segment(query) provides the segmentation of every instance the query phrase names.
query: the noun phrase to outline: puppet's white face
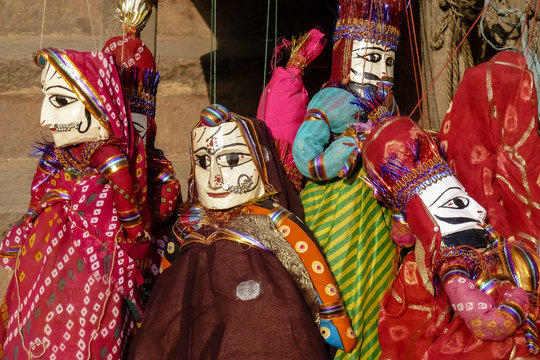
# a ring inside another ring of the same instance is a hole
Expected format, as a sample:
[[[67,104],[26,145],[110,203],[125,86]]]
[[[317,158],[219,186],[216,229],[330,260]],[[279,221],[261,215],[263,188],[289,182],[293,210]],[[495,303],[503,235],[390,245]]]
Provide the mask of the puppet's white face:
[[[236,206],[263,195],[265,191],[263,182],[240,130],[235,122],[227,122],[214,127],[208,127],[204,126],[194,129],[192,133],[192,143],[195,162],[195,169],[194,173],[199,199],[203,206],[210,209],[226,209]]]
[[[381,45],[361,40],[353,40],[350,77],[350,82],[358,84],[370,84],[379,87],[392,87],[394,80],[394,74],[395,52]]]
[[[131,112],[132,121],[135,129],[137,130],[143,140],[144,144],[146,144],[146,140],[147,126],[148,122],[147,121],[147,115],[133,112]]]
[[[87,142],[108,139],[108,131],[102,127],[98,120],[93,117],[86,109],[84,105],[73,91],[69,85],[51,65],[47,63],[42,72],[41,79],[42,90],[45,95],[42,107],[41,116],[41,125],[51,130],[56,146],[61,147]]]
[[[439,225],[442,236],[468,230],[483,230],[483,225],[486,215],[486,210],[472,198],[467,194],[463,187],[456,178],[452,176],[448,176],[429,186],[419,195],[425,205]]]

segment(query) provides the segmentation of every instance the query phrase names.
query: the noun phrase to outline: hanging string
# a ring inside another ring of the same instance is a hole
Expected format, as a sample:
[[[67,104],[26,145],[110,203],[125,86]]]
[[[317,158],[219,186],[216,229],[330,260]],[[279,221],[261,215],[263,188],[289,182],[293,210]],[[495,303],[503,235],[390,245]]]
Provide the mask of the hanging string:
[[[19,278],[18,271],[20,267],[20,256],[23,249],[21,246],[17,254],[16,262],[14,270],[14,276],[16,288],[16,293],[18,302],[16,311],[17,321],[17,327],[20,339],[21,339],[21,344],[29,359],[34,359],[41,358],[45,353],[47,351],[48,345],[38,338],[30,342],[28,349],[26,346],[21,322],[20,315],[20,311],[22,311],[22,303],[21,299],[20,292]],[[34,351],[41,350],[35,355]]]
[[[278,46],[277,45],[277,41],[278,19],[278,0],[275,0],[274,22],[274,47]],[[272,57],[274,58],[273,69],[275,69],[277,65],[277,57]]]
[[[412,4],[409,8],[409,13],[411,25],[412,30],[413,34],[415,48],[416,62],[418,65],[420,84],[420,89],[422,94],[424,90],[424,82],[422,76],[422,68],[420,56],[419,43],[416,33],[416,29],[414,23],[414,18],[412,8]],[[430,119],[428,113],[426,112],[425,116],[427,124],[427,129],[431,129]],[[420,114],[420,118],[422,121],[422,111]]]
[[[365,75],[366,61],[363,62],[362,75],[362,81],[360,89],[361,89],[361,93],[364,93],[364,79]],[[370,5],[368,15],[368,19],[370,20],[372,19],[373,3],[374,2],[370,2]],[[364,58],[368,57],[367,56],[368,48],[367,46],[365,47]],[[357,119],[357,123],[361,122],[360,121],[360,113],[358,113]],[[374,38],[374,34],[370,34],[370,38]],[[385,43],[384,51],[386,51],[386,45]],[[368,31],[372,31],[370,27]],[[349,55],[352,56],[352,55],[353,54]],[[347,60],[350,61],[350,60],[351,59]]]
[[[413,47],[413,42],[411,26],[408,14],[408,10],[411,4],[410,0],[409,0],[407,4],[406,14],[407,24],[409,36],[409,41],[413,66],[413,72],[415,84],[417,99],[421,98],[420,97],[420,90],[418,82],[417,65],[417,61],[416,63],[417,58],[415,55],[415,48],[417,45],[415,42],[415,47]],[[422,112],[420,114],[420,124],[422,128],[424,127],[423,123]],[[421,64],[418,64],[419,69]],[[411,20],[412,18],[412,11],[411,13]],[[421,70],[419,70],[419,71],[421,75]],[[414,23],[412,25],[414,28]]]
[[[266,19],[265,40],[265,46],[264,63],[264,67],[263,82],[262,86],[263,88],[262,92],[264,93],[265,88],[266,84],[267,62],[268,54],[268,50],[269,30],[270,10],[270,0],[267,0],[267,14]]]
[[[98,51],[95,35],[94,30],[93,24],[92,17],[90,9],[89,1],[87,0],[86,1],[89,18],[92,34],[94,45],[94,51]]]
[[[43,3],[43,10],[41,31],[40,40],[40,44],[39,48],[42,49],[43,47],[43,38],[44,30],[45,18],[46,6],[47,0],[44,0]]]
[[[214,78],[213,87],[213,95],[214,93],[213,103],[217,102],[216,97],[217,99],[217,44],[215,44],[215,48],[213,52],[213,58],[214,56],[213,65],[213,71],[214,75],[213,80]],[[213,12],[214,22],[214,33],[213,35],[217,41],[217,0],[213,0],[214,4],[213,6],[214,10]]]
[[[110,269],[108,274],[107,285],[107,291],[105,292],[106,296],[103,303],[102,307],[102,311],[98,320],[98,325],[97,329],[101,329],[103,319],[105,315],[112,293],[111,289],[113,284],[112,281],[113,275],[113,271],[115,267],[117,259],[116,260],[117,250],[119,246],[116,240],[115,240]],[[89,342],[87,346],[88,352],[87,360],[90,360],[92,355],[91,350],[91,346],[92,342],[96,339],[98,335],[98,330],[94,329],[91,335]],[[119,228],[114,239],[118,239],[118,236],[121,231]]]
[[[453,59],[460,48],[468,36],[480,19],[485,12],[489,5],[491,4],[492,0],[486,0],[488,5],[485,5],[480,14],[474,22],[463,38],[458,45],[454,50],[449,57],[446,62],[436,75],[429,85],[426,91],[425,91],[415,107],[410,113],[409,117],[411,117],[418,108],[427,95],[431,90],[443,72],[448,66]]]
[[[217,0],[212,0],[211,5],[211,29],[210,52],[210,80],[209,82],[211,103],[216,103],[217,90],[216,92],[217,84],[217,49],[213,48],[215,47],[214,39],[216,38],[217,26]]]

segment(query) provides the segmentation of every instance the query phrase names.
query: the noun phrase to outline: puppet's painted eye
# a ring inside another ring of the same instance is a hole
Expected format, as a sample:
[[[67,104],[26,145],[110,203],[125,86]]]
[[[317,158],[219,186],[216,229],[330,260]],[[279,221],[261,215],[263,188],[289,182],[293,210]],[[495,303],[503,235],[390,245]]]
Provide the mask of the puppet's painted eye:
[[[216,159],[217,164],[223,167],[230,167],[232,168],[246,163],[251,160],[251,156],[249,154],[236,152],[232,152],[217,156]]]
[[[210,165],[210,157],[207,155],[196,155],[196,159],[195,161],[198,166],[204,169],[207,169]]]
[[[468,207],[470,200],[466,197],[460,196],[456,196],[439,207],[443,208],[458,209],[463,209],[467,207]]]
[[[378,53],[370,53],[361,55],[358,56],[362,58],[366,61],[375,63],[379,62],[382,58],[382,55]]]
[[[49,101],[54,107],[59,108],[66,106],[78,100],[77,98],[67,96],[63,95],[51,95],[48,99]]]

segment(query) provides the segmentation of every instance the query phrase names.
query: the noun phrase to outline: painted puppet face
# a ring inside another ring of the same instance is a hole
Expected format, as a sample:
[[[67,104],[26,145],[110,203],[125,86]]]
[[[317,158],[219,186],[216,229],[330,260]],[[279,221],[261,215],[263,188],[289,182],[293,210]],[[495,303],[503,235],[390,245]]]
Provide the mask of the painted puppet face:
[[[138,131],[140,135],[143,140],[144,144],[146,144],[147,122],[147,115],[133,112],[131,112],[132,121],[135,128]]]
[[[350,82],[360,84],[370,84],[378,87],[383,86],[392,88],[394,80],[394,72],[395,52],[389,49],[385,49],[384,46],[374,43],[354,39],[353,44],[351,61]]]
[[[42,71],[41,80],[42,90],[45,95],[42,107],[41,116],[41,125],[51,130],[56,146],[61,147],[72,145],[80,143],[100,140],[108,138],[108,133],[94,117],[86,109],[84,105],[73,91],[69,85],[51,65],[47,64]]]
[[[441,235],[444,236],[463,231],[472,230],[483,230],[483,225],[486,215],[486,210],[465,192],[463,187],[456,178],[452,176],[448,176],[438,181],[427,188],[423,191],[420,197],[440,227]]]
[[[193,130],[192,135],[193,152],[195,159],[195,178],[199,199],[203,206],[210,209],[227,209],[241,204],[251,199],[262,196],[265,191],[263,182],[239,128],[235,122],[227,122],[214,127],[199,127]]]

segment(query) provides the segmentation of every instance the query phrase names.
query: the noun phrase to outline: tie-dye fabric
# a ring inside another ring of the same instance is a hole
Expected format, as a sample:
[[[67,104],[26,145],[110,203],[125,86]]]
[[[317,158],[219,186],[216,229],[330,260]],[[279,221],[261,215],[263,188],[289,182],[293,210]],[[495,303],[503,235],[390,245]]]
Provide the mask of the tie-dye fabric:
[[[121,359],[132,330],[142,316],[138,287],[142,284],[142,270],[149,267],[147,258],[148,236],[132,237],[133,233],[144,233],[149,227],[149,215],[146,203],[146,162],[143,143],[133,129],[112,55],[98,53],[82,53],[70,50],[44,49],[39,52],[61,74],[95,118],[108,127],[111,137],[107,142],[85,143],[74,146],[69,153],[79,166],[67,166],[58,149],[51,145],[45,147],[32,184],[29,211],[6,236],[0,246],[0,264],[15,271],[1,307],[0,339],[2,359]],[[101,158],[122,158],[129,165],[121,170],[108,169],[102,173],[96,159]],[[142,221],[137,224],[138,232],[129,232],[124,213],[140,214]],[[82,155],[91,151],[94,155],[85,163]],[[133,190],[123,193],[122,186]]]

